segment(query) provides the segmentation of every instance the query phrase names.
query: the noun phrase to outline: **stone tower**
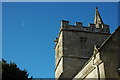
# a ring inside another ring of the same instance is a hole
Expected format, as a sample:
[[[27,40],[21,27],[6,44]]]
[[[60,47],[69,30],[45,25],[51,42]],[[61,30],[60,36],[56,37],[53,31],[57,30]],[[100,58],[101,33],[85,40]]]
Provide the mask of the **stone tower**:
[[[69,25],[69,21],[62,20],[61,22],[61,26],[60,31],[57,38],[55,40],[55,57],[56,63],[55,72],[55,76],[57,79],[66,78],[73,78],[77,73],[77,72],[81,70],[84,64],[85,66],[85,64],[92,55],[93,53],[93,46],[95,45],[100,46],[106,39],[110,34],[109,26],[105,24],[104,24],[98,11],[98,7],[97,9],[96,7],[95,14],[94,24],[90,23],[88,27],[83,26],[81,22],[76,22],[76,24],[74,25]]]

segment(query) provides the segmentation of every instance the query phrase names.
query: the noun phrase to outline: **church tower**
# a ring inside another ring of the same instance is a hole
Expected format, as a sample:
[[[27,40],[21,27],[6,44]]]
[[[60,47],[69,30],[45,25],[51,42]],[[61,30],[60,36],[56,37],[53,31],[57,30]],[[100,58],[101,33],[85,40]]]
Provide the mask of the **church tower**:
[[[69,21],[62,20],[61,23],[60,31],[57,38],[55,40],[55,58],[56,62],[55,71],[55,75],[56,79],[68,78],[72,78],[76,75],[78,71],[80,71],[85,64],[92,55],[93,53],[93,49],[94,45],[100,46],[106,39],[110,34],[109,26],[103,23],[102,19],[98,11],[98,7],[97,9],[96,7],[95,14],[94,24],[90,23],[88,27],[83,26],[81,22],[76,22],[76,24],[75,25],[71,25],[70,26]]]

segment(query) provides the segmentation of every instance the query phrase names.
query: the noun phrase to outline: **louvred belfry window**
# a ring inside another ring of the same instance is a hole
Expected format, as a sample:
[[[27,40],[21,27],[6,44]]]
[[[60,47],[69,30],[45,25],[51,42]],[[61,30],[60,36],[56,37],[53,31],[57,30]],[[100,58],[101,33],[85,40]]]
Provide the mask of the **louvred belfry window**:
[[[80,37],[80,44],[81,48],[86,48],[87,44],[87,38],[83,37]]]

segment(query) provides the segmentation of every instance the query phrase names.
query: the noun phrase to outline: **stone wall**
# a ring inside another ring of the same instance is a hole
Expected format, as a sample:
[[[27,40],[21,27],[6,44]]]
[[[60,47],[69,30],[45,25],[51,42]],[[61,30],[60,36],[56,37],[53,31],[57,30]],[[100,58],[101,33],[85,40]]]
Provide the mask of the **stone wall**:
[[[63,77],[66,78],[73,78],[76,74],[88,60],[93,54],[93,46],[95,45],[99,46],[106,40],[109,35],[109,34],[100,33],[92,32],[88,32],[73,30],[68,29],[66,30],[63,29],[63,35],[64,33],[63,38],[64,41],[63,46],[63,53],[64,51],[63,55],[65,56],[63,61],[64,61]],[[71,71],[72,73],[69,72]]]
[[[77,22],[76,25],[77,26],[69,25],[69,21],[62,21],[61,24],[60,33],[59,31],[58,38],[57,37],[55,41],[56,43],[55,47],[56,57],[55,55],[56,63],[55,74],[57,78],[61,77],[62,78],[73,78],[83,66],[89,59],[93,54],[93,46],[95,45],[100,46],[107,38],[110,35],[109,32],[102,32],[98,30],[98,31],[91,30],[95,28],[95,24],[90,24],[90,27],[85,27],[81,24],[83,23]],[[63,62],[61,62],[61,60],[62,59]],[[61,68],[63,68],[62,70],[61,72]],[[108,28],[107,28],[108,30],[110,29]],[[62,63],[62,67],[61,64],[61,63]]]
[[[82,80],[80,79],[85,80],[96,80],[101,78],[104,79],[105,78],[105,74],[104,63],[101,59],[100,54],[98,51],[97,53],[95,53],[83,67],[80,71],[73,79],[74,80]]]
[[[120,80],[120,41],[119,43],[120,39],[120,27],[118,27],[116,31],[110,36],[109,36],[103,44],[98,48],[95,47],[94,49],[94,53],[92,57],[89,60],[80,71],[73,79],[74,80],[81,80],[79,79],[86,80],[86,79],[89,80],[100,79],[105,80],[107,78],[109,80]]]
[[[100,48],[101,58],[104,62],[105,64],[105,72],[106,78],[118,78],[120,74],[119,75],[118,70],[120,67],[120,36],[119,38],[120,34],[120,25],[115,31],[104,43]]]

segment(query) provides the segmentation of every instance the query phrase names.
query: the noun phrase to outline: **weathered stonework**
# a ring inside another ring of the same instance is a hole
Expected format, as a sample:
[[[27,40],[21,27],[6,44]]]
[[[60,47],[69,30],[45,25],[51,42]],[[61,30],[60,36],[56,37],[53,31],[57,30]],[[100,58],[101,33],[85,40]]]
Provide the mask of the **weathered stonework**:
[[[72,80],[85,80],[89,78],[93,78],[97,79],[104,78],[118,78],[118,72],[115,72],[115,71],[120,69],[120,63],[117,61],[120,61],[120,59],[116,58],[117,57],[119,56],[117,51],[119,51],[118,46],[116,46],[118,42],[113,43],[111,45],[108,39],[114,34],[111,35],[110,33],[109,26],[103,23],[103,22],[98,11],[98,8],[96,8],[96,12],[94,22],[94,24],[89,23],[89,27],[87,27],[83,26],[81,22],[76,22],[76,24],[74,25],[69,25],[69,21],[62,20],[61,23],[61,27],[58,36],[55,41],[55,51],[56,55],[55,56],[56,62],[55,73],[55,77],[58,79],[69,78],[70,80],[74,79]],[[112,60],[113,59],[114,66],[113,64],[108,60]],[[118,41],[117,35],[115,39],[117,41]],[[111,74],[111,72],[114,72],[114,75]],[[101,48],[104,47],[105,45],[105,48]],[[115,67],[112,69],[110,68]],[[114,35],[115,37],[115,32]],[[117,32],[116,35],[118,34]],[[115,57],[110,57],[113,56]],[[115,54],[112,54],[113,53]],[[110,66],[112,67],[109,67]]]
[[[80,79],[84,80],[88,79],[91,80],[90,78],[92,78],[92,79],[93,80],[93,78],[96,80],[96,79],[101,80],[101,79],[104,80],[108,79],[109,80],[120,80],[120,72],[119,74],[120,66],[120,41],[119,43],[120,39],[120,25],[115,32],[110,36],[106,40],[102,45],[98,48],[95,47],[94,49],[94,53],[93,55],[84,66],[79,72],[73,79],[74,80],[82,80]]]

